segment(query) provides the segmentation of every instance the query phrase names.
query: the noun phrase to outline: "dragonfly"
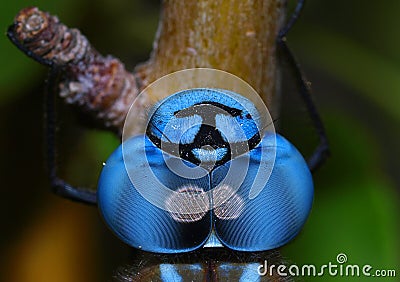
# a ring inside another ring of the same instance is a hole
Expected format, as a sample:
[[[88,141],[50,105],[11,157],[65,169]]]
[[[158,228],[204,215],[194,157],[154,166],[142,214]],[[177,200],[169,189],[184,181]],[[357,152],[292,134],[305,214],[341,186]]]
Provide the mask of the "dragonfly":
[[[100,177],[97,191],[72,186],[57,176],[56,168],[55,123],[54,99],[50,95],[55,88],[58,74],[57,61],[49,59],[50,47],[46,45],[34,50],[32,42],[22,40],[18,35],[18,24],[11,25],[7,33],[12,42],[26,54],[41,63],[51,67],[47,105],[47,138],[49,166],[51,184],[58,195],[81,202],[97,205],[107,225],[121,240],[136,249],[139,268],[129,272],[133,281],[262,281],[256,270],[261,258],[270,257],[274,252],[266,252],[282,246],[294,238],[300,231],[310,211],[313,197],[313,186],[311,173],[321,165],[328,154],[328,143],[323,124],[311,99],[309,87],[286,43],[286,36],[300,14],[305,1],[298,1],[296,8],[285,27],[279,33],[277,41],[296,75],[300,93],[319,137],[320,142],[310,158],[306,161],[292,144],[282,136],[266,130],[273,122],[260,121],[264,115],[251,100],[236,92],[221,88],[199,87],[173,93],[154,103],[148,112],[146,131],[139,136],[127,138],[106,162]],[[196,179],[171,173],[179,160],[187,169],[202,168],[197,172],[202,175]],[[149,176],[152,172],[169,184],[169,193],[161,196],[152,202],[143,194],[157,194],[165,184],[152,181]],[[257,181],[259,167],[266,168],[261,174],[264,181],[261,186]],[[237,177],[247,160],[247,169],[237,183]],[[235,174],[226,180],[231,168],[236,166]],[[273,161],[267,152],[274,148]],[[246,196],[253,198],[247,202]]]

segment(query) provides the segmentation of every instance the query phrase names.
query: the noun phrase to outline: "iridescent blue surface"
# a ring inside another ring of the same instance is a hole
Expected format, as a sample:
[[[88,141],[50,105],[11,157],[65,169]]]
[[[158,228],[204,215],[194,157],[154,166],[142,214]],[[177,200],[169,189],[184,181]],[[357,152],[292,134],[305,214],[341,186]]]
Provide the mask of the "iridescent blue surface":
[[[216,216],[214,224],[217,235],[222,243],[232,249],[242,251],[256,251],[267,250],[279,247],[285,244],[295,237],[301,229],[306,220],[311,209],[313,198],[313,183],[311,174],[304,159],[294,146],[277,133],[276,138],[276,158],[272,173],[268,181],[256,198],[249,200],[248,196],[253,182],[259,169],[263,162],[270,162],[269,158],[262,160],[260,151],[269,145],[268,139],[272,136],[264,138],[259,146],[250,151],[250,159],[249,168],[245,180],[237,192],[238,196],[245,200],[244,208],[239,217],[225,221]],[[213,188],[226,174],[228,163],[213,170],[211,178]]]
[[[148,251],[162,253],[187,252],[202,246],[207,239],[211,228],[211,212],[206,213],[200,220],[188,223],[177,222],[168,212],[155,206],[149,202],[135,189],[128,176],[124,162],[121,145],[108,159],[102,171],[98,185],[98,205],[103,218],[114,233],[123,241],[133,247]],[[137,136],[125,142],[126,150],[130,151],[133,157],[128,160],[127,167],[135,168],[139,171],[144,163],[148,162],[154,173],[170,189],[175,190],[189,183],[189,181],[172,173],[166,165],[163,159],[161,150],[156,147],[145,137],[145,148],[148,158],[141,159],[136,157],[142,149],[142,136]],[[209,189],[209,176],[196,180],[191,180],[190,184]],[[157,194],[157,186],[149,185],[149,189],[153,189]],[[147,182],[146,174],[140,174],[144,177],[141,181]]]
[[[235,250],[246,251],[262,251],[282,246],[295,237],[301,229],[310,211],[313,198],[313,184],[311,174],[304,159],[294,146],[281,136],[276,134],[276,160],[270,179],[257,197],[250,200],[248,194],[259,166],[264,162],[272,161],[267,158],[260,160],[260,150],[271,143],[268,139],[274,136],[266,136],[259,145],[248,153],[250,160],[249,168],[244,182],[234,195],[235,199],[234,203],[227,208],[240,211],[234,216],[225,216],[215,210],[186,221],[178,221],[167,211],[156,207],[143,198],[133,186],[126,172],[121,146],[111,155],[103,169],[98,186],[98,203],[101,213],[107,224],[119,238],[131,246],[152,252],[165,253],[185,252],[202,247],[207,240],[213,227],[223,245]],[[155,174],[172,190],[176,190],[184,186],[196,185],[206,191],[218,184],[225,175],[229,163],[216,168],[208,175],[200,179],[187,179],[176,176],[165,164],[161,150],[155,146],[144,136],[138,136],[124,142],[125,150],[129,150],[132,155],[127,166],[141,168],[144,162],[148,161]],[[136,158],[139,141],[145,139],[147,159]],[[156,193],[158,187],[148,187]],[[145,174],[141,181],[146,182]]]

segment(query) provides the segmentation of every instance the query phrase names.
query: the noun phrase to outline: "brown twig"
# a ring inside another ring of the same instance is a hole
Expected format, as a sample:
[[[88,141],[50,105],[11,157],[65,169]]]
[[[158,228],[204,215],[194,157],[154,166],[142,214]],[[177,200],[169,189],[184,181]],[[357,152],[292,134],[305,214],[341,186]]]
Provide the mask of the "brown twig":
[[[132,102],[140,90],[135,75],[126,71],[123,64],[117,59],[111,56],[102,56],[92,47],[86,37],[78,29],[71,29],[59,22],[58,18],[36,8],[27,8],[20,11],[9,30],[8,35],[13,42],[28,55],[41,63],[54,68],[62,68],[62,76],[59,86],[59,95],[64,99],[66,103],[78,106],[83,112],[88,113],[102,126],[117,131],[121,130],[127,112]]]
[[[283,24],[286,8],[286,0],[191,0],[187,1],[163,1],[163,8],[153,50],[149,61],[136,68],[145,85],[166,74],[182,69],[198,67],[209,67],[224,70],[236,75],[248,82],[262,97],[274,114],[277,110],[280,78],[276,57],[276,39],[279,31]]]

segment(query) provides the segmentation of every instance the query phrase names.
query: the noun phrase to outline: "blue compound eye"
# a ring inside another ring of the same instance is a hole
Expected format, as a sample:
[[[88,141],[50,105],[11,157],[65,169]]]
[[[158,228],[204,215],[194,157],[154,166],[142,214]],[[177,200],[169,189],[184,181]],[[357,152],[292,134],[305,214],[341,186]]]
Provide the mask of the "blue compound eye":
[[[310,171],[303,157],[291,143],[275,132],[262,130],[266,124],[262,120],[266,113],[261,113],[252,101],[232,91],[206,88],[195,88],[180,91],[161,100],[150,110],[145,133],[128,138],[114,152],[107,161],[102,171],[98,185],[98,206],[105,221],[112,231],[122,240],[133,247],[156,253],[178,253],[191,251],[206,246],[221,246],[240,251],[262,251],[280,247],[294,238],[302,228],[311,209],[313,198],[313,184]]]

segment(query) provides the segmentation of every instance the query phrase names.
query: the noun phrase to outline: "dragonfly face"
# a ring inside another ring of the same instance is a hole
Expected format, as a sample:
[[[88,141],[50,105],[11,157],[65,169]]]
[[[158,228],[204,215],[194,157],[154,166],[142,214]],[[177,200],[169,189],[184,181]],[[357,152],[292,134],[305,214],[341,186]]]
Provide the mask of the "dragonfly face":
[[[171,154],[197,165],[204,163],[213,163],[220,165],[252,149],[261,141],[258,127],[259,117],[258,111],[249,100],[232,92],[209,89],[193,89],[180,92],[165,99],[159,103],[151,117],[146,133],[149,138],[157,147]]]
[[[260,125],[260,114],[252,102],[243,96],[226,90],[199,88],[179,92],[166,98],[154,106],[149,115],[149,121],[145,135],[139,135],[126,140],[110,157],[103,168],[98,187],[98,205],[107,224],[120,239],[133,247],[156,253],[183,253],[198,249],[212,241],[214,246],[221,245],[236,251],[262,251],[280,247],[295,237],[305,222],[311,207],[313,195],[313,186],[311,174],[304,159],[294,146],[280,135],[264,132]]]

